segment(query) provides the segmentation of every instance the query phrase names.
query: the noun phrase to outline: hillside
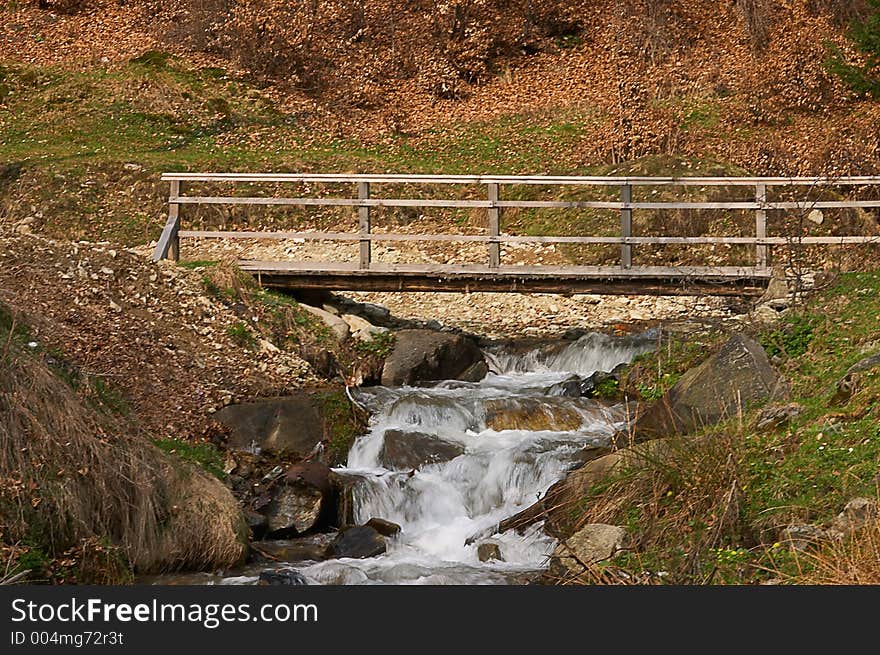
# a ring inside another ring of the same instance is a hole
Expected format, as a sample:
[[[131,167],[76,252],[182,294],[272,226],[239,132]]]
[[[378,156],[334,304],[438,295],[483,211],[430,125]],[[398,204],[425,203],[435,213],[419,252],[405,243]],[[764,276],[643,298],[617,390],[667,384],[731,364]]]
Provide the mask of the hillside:
[[[622,334],[661,324],[661,349],[628,367],[608,397],[657,401],[732,330],[745,331],[761,343],[792,388],[787,400],[798,412],[762,426],[758,407],[696,435],[680,457],[608,479],[578,496],[577,525],[601,522],[626,526],[639,553],[555,582],[837,582],[876,583],[876,532],[835,532],[834,522],[849,501],[877,496],[877,370],[863,369],[850,396],[839,396],[841,378],[878,349],[877,250],[874,244],[809,252],[819,288],[808,304],[777,298],[774,305],[691,296],[670,298],[486,294],[350,294],[382,315],[364,341],[332,333],[354,303],[321,297],[310,310],[293,297],[260,288],[231,264],[239,257],[288,258],[354,257],[345,244],[184,241],[180,264],[148,260],[165,221],[168,187],[158,179],[163,171],[231,171],[659,175],[880,175],[880,100],[834,71],[833,54],[854,65],[877,65],[854,43],[851,21],[879,12],[874,2],[831,0],[700,2],[694,0],[375,2],[348,0],[320,3],[190,0],[0,0],[0,385],[10,397],[37,381],[77,419],[63,429],[103,462],[123,451],[152,468],[137,479],[154,522],[146,532],[93,524],[54,543],[2,512],[53,497],[52,485],[23,491],[0,509],[0,557],[22,570],[31,558],[48,581],[128,580],[133,572],[230,565],[241,558],[241,504],[270,499],[279,472],[302,454],[260,457],[225,450],[230,434],[211,418],[218,407],[319,389],[339,421],[324,435],[338,464],[351,446],[351,423],[363,428],[348,386],[377,381],[399,328],[444,326],[483,346],[494,337],[575,338],[591,328]],[[179,459],[195,461],[236,491],[235,503],[215,478],[198,475],[195,482],[211,486],[230,517],[215,559],[174,552],[154,562],[138,549],[161,549],[151,530],[188,517],[164,507],[164,494],[188,468]],[[186,228],[351,229],[355,213],[347,209],[185,207]],[[529,210],[504,210],[501,229],[509,234],[618,234],[620,218],[611,210]],[[645,209],[634,216],[636,234],[754,234],[753,212],[670,214]],[[486,211],[381,209],[374,213],[375,229],[483,234]],[[39,436],[46,448],[24,462],[15,448],[0,453],[7,487],[22,490],[9,471],[34,470],[65,457],[51,435],[61,420],[46,408],[24,430],[19,423],[0,424],[9,434]],[[637,248],[638,263],[752,263],[754,248],[716,246]],[[506,262],[521,264],[618,262],[619,247],[528,246],[505,249]],[[484,244],[417,246],[374,247],[376,261],[471,263],[485,259]],[[880,234],[877,210],[828,211],[811,234]],[[821,546],[780,556],[780,532],[793,526],[823,533]],[[70,572],[57,564],[79,543],[105,559],[92,573]],[[81,506],[56,505],[75,519],[92,511],[93,489],[83,482]],[[772,233],[784,235],[796,217],[777,211],[769,218]],[[111,465],[99,469],[121,497],[131,492]],[[684,199],[718,201],[723,189],[690,188]],[[522,201],[543,198],[546,188],[511,189]],[[435,190],[411,184],[394,190],[424,197]],[[877,189],[859,187],[853,197],[876,200]],[[310,192],[339,194],[341,185],[315,185]],[[103,529],[116,545],[105,553],[98,540]],[[585,199],[585,190],[565,189],[566,199]],[[455,197],[474,198],[474,189],[454,188]],[[186,191],[218,191],[227,187],[205,184]],[[782,270],[792,249],[770,262]]]

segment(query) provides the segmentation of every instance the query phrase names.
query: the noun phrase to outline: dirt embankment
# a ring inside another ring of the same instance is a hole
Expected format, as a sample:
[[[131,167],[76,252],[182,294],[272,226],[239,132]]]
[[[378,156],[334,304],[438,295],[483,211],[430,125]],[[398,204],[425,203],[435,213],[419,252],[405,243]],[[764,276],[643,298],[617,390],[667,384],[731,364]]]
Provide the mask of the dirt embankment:
[[[204,430],[208,413],[236,399],[279,394],[315,381],[307,364],[293,353],[276,350],[257,341],[252,349],[243,348],[236,338],[244,319],[205,291],[201,274],[169,263],[157,264],[131,252],[106,245],[50,241],[36,236],[0,237],[0,301],[30,325],[32,347],[50,351],[54,357],[112,389],[146,431],[156,437],[185,438]]]

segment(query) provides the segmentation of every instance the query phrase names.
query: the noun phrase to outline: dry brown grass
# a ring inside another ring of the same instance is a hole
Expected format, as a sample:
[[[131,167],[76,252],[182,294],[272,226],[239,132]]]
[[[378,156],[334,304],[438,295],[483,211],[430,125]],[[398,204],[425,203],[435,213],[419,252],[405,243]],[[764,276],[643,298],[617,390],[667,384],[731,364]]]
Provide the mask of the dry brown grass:
[[[732,537],[739,536],[745,529],[741,522],[741,510],[743,473],[740,469],[739,449],[740,436],[728,432],[697,439],[671,439],[665,441],[665,447],[646,451],[629,465],[616,467],[609,477],[594,488],[593,495],[581,503],[582,509],[574,525],[574,531],[591,522],[629,526],[635,553],[666,553],[679,549],[681,557],[670,557],[664,564],[669,582],[687,584],[711,581],[712,571],[703,567],[710,549],[723,547]],[[636,568],[643,569],[636,556]]]
[[[808,572],[791,581],[801,584],[836,585],[880,585],[880,519],[862,528],[846,538],[829,542],[815,552],[805,553],[804,558],[809,565]]]
[[[109,548],[118,547],[136,571],[147,571],[228,566],[240,560],[246,551],[241,539],[242,518],[233,496],[221,483],[189,465],[168,457],[140,435],[130,434],[120,422],[86,405],[76,392],[53,374],[39,357],[20,352],[15,343],[4,335],[0,348],[0,533],[7,544],[33,543],[55,558],[89,540],[97,539]]]

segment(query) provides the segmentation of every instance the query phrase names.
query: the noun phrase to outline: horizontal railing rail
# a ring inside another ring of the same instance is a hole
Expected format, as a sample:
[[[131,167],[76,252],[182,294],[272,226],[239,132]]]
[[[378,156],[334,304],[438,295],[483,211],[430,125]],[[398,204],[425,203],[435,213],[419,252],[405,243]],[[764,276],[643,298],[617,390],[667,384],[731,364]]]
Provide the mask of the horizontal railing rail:
[[[880,237],[869,235],[819,236],[767,236],[767,212],[783,210],[807,211],[843,208],[880,208],[880,200],[830,200],[824,199],[768,200],[767,188],[789,187],[819,189],[834,187],[880,187],[880,176],[838,177],[603,177],[587,176],[443,175],[223,173],[164,173],[161,179],[170,183],[168,220],[154,251],[154,259],[179,258],[179,238],[195,238],[356,241],[360,244],[358,269],[370,271],[373,242],[418,242],[485,243],[488,248],[488,270],[501,270],[501,244],[588,244],[621,245],[620,270],[634,273],[631,248],[636,245],[701,244],[732,244],[754,246],[755,266],[748,270],[757,277],[768,277],[768,248],[795,243],[806,245],[840,245],[876,243]],[[357,208],[357,232],[326,231],[181,230],[180,207],[186,205],[221,205],[285,206],[331,206]],[[638,210],[710,210],[753,211],[755,217],[754,236],[632,236],[632,212]],[[599,209],[617,211],[620,215],[620,236],[569,235],[523,236],[502,234],[500,230],[501,211],[508,208],[531,209]],[[376,233],[371,227],[371,209],[384,207],[412,207],[466,209],[486,209],[487,225],[485,235]],[[182,184],[199,182],[261,184],[302,183],[355,184],[357,198],[302,196],[303,197],[183,195]],[[715,202],[633,201],[633,188],[638,186],[703,187],[717,186],[750,187],[753,191],[750,198]],[[619,195],[617,200],[505,200],[500,198],[501,187],[516,185],[617,187]],[[371,198],[371,185],[402,185],[485,185],[485,199]]]

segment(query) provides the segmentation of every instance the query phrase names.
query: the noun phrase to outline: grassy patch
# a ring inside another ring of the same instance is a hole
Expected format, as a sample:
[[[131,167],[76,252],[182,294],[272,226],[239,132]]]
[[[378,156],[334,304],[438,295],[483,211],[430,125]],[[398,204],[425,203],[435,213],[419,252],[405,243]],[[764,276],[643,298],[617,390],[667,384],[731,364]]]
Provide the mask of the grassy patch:
[[[322,416],[329,432],[327,436],[329,443],[330,465],[335,466],[345,463],[350,449],[357,437],[364,434],[365,426],[364,419],[354,411],[352,405],[346,396],[344,391],[326,391],[316,393],[313,397],[320,406]]]
[[[169,454],[175,455],[185,461],[195,464],[210,474],[222,480],[226,478],[224,470],[224,457],[221,451],[211,443],[191,443],[183,440],[167,438],[153,441],[159,449]]]

